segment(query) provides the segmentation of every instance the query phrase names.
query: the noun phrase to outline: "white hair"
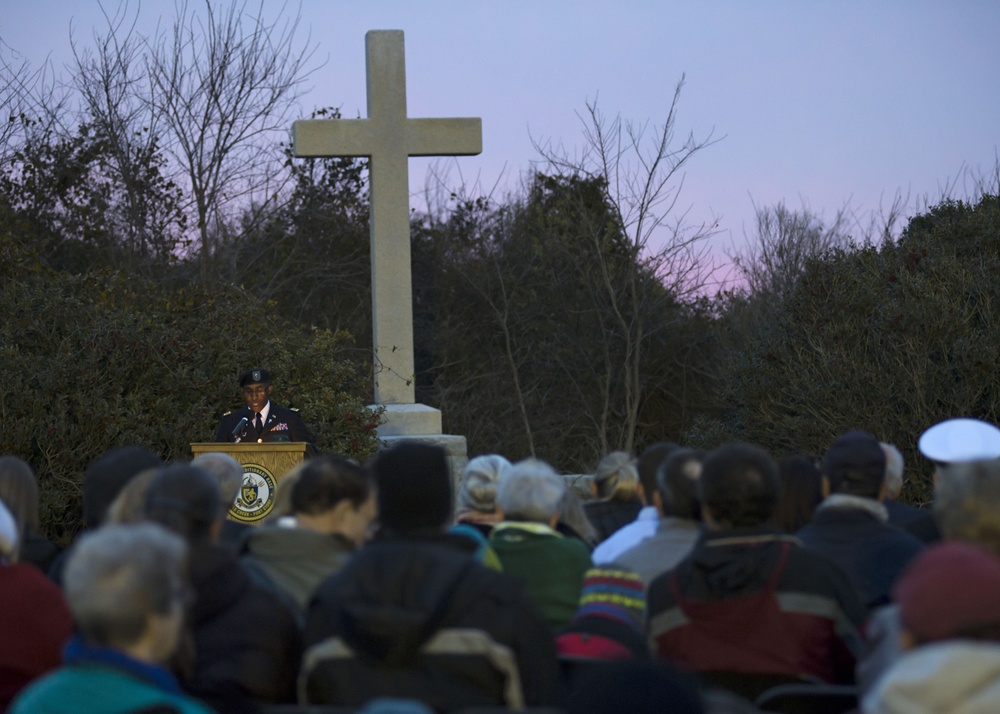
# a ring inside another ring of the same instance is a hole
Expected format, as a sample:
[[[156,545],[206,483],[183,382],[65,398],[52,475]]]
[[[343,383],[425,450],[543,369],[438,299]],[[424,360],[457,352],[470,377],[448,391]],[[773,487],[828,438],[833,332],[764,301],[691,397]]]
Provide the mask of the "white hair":
[[[503,511],[505,519],[543,523],[548,523],[552,516],[558,513],[566,488],[564,480],[550,465],[540,460],[526,459],[515,464],[500,476],[497,493],[497,503]]]
[[[900,494],[903,484],[904,462],[903,456],[897,448],[891,444],[879,442],[885,457],[886,464],[885,469],[885,483],[888,495],[894,499]]]
[[[86,640],[93,644],[117,648],[128,646],[136,641],[145,633],[149,615],[167,613],[184,592],[184,575],[187,547],[183,539],[157,524],[148,523],[108,525],[81,537],[69,557],[64,578],[66,600],[78,627]]]
[[[495,510],[497,489],[498,483],[502,474],[511,467],[511,463],[503,456],[496,454],[489,454],[476,457],[469,461],[462,473],[458,496],[458,506],[460,510],[471,510],[486,513],[491,513]]]

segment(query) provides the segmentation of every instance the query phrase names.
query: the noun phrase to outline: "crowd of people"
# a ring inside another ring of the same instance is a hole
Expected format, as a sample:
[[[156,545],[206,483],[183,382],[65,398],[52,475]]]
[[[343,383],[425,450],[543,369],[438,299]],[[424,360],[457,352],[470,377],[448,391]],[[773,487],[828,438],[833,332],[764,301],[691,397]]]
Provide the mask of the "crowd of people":
[[[782,692],[865,712],[1000,711],[1000,428],[974,419],[951,419],[930,428],[919,437],[919,451],[934,467],[934,501],[927,509],[901,503],[906,469],[898,449],[861,430],[838,435],[819,459],[797,454],[780,460],[752,444],[726,444],[707,453],[668,442],[654,444],[637,456],[613,452],[598,463],[586,491],[541,460],[510,461],[497,453],[472,458],[455,483],[441,447],[404,440],[363,465],[334,455],[314,455],[285,476],[267,522],[255,527],[226,519],[242,483],[242,465],[222,453],[169,464],[139,445],[114,449],[89,467],[83,478],[83,533],[62,551],[40,534],[38,485],[30,465],[13,456],[0,457],[0,707],[12,712],[288,712],[320,704],[373,712],[455,712],[485,707],[574,712],[779,712]]]

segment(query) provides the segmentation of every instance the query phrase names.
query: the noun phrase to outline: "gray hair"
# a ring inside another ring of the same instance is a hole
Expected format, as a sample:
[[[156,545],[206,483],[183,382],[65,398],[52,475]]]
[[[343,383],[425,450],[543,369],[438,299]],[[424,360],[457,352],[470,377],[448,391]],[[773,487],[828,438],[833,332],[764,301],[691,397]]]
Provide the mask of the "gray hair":
[[[156,523],[140,523],[124,525],[108,525],[81,537],[69,558],[64,577],[64,591],[69,608],[84,639],[93,644],[119,649],[135,643],[146,631],[149,614],[167,614],[185,591],[184,571],[187,549],[184,540]]]
[[[458,496],[458,509],[463,510],[471,510],[486,513],[491,513],[495,510],[496,504],[497,486],[502,474],[511,467],[511,462],[499,454],[489,454],[475,457],[469,461],[462,473]]]
[[[559,511],[566,488],[564,480],[550,465],[540,460],[526,459],[515,464],[500,476],[497,492],[497,503],[503,511],[505,519],[543,523],[547,523]]]
[[[638,499],[639,477],[636,460],[631,454],[621,451],[616,451],[608,454],[600,461],[593,476],[597,498],[602,500],[629,501]]]
[[[200,468],[212,476],[218,484],[221,499],[227,512],[235,501],[242,483],[244,473],[243,466],[228,454],[210,452],[201,454],[194,459],[191,464]]]
[[[575,489],[568,486],[560,503],[560,522],[572,529],[585,542],[592,547],[600,541],[600,535],[589,519],[584,508],[583,501]]]
[[[933,508],[934,516],[944,538],[948,540],[957,540],[979,544],[1000,556],[1000,460],[983,460],[939,465]]]
[[[886,464],[885,469],[885,485],[889,496],[894,499],[900,494],[903,485],[904,461],[902,454],[894,445],[883,442],[879,442],[885,457]]]
[[[13,456],[1,456],[0,461],[0,497],[9,509],[17,524],[21,541],[25,533],[35,532],[39,530],[39,490],[35,474],[30,466],[20,458]]]

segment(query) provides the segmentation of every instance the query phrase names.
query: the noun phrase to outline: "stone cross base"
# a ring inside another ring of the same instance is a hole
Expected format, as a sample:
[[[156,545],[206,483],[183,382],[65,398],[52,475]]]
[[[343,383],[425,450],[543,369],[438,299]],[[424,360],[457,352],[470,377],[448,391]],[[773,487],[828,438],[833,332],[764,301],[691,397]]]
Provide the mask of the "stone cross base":
[[[385,408],[382,424],[378,427],[377,432],[383,449],[387,449],[402,440],[412,440],[439,446],[445,450],[453,484],[453,492],[457,496],[458,486],[462,472],[468,463],[467,442],[464,436],[442,434],[441,412],[433,407],[421,404],[387,404]]]
[[[442,434],[442,419],[440,410],[423,404],[408,403],[410,404],[384,404],[383,422],[376,430],[380,438],[391,436],[413,436],[437,434]],[[368,408],[374,409],[381,405],[372,405]]]

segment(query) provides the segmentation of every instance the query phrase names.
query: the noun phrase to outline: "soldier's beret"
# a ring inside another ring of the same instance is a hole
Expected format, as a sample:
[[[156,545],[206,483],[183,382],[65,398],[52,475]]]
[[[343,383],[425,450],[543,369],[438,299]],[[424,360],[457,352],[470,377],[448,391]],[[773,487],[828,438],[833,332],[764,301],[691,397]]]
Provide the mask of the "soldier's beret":
[[[242,387],[252,384],[262,383],[265,384],[270,384],[272,380],[270,372],[259,368],[255,368],[242,373],[239,378],[239,386]]]

